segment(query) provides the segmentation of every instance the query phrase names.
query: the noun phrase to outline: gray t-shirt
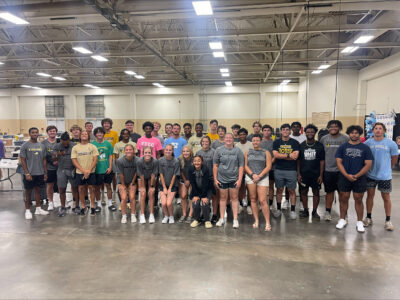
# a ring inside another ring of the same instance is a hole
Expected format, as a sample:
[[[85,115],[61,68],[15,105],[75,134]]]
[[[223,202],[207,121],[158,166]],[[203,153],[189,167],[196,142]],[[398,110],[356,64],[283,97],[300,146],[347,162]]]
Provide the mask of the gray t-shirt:
[[[66,149],[61,143],[59,143],[53,148],[53,152],[55,156],[58,152],[64,152],[64,156],[58,156],[58,169],[61,170],[70,170],[74,169],[73,162],[72,164],[71,154],[73,146],[75,146],[75,143],[69,141],[69,145]]]
[[[346,135],[340,134],[336,137],[334,137],[329,134],[324,136],[323,136],[320,141],[323,144],[325,152],[325,171],[330,172],[338,172],[339,170],[337,167],[336,159],[335,156],[336,152],[341,145],[349,141],[349,137]]]
[[[116,166],[119,174],[123,174],[125,182],[124,184],[130,184],[132,181],[136,172],[137,172],[137,164],[138,158],[134,155],[132,160],[128,160],[125,155],[116,161]],[[120,176],[117,176],[117,182],[121,184]]]
[[[271,139],[272,140],[262,140],[260,146],[262,149],[267,150],[269,151],[272,156],[273,154],[273,142],[275,142]]]
[[[21,146],[20,151],[20,157],[22,158],[26,158],[26,162],[29,173],[33,176],[42,175],[44,175],[44,169],[43,160],[46,156],[46,151],[45,147],[42,143],[36,142],[38,143],[33,143],[29,141],[27,141]]]
[[[211,148],[215,150],[216,149],[222,146],[224,146],[224,143],[218,140],[216,140],[212,143]]]
[[[197,152],[196,155],[198,155],[202,156],[204,165],[205,165],[208,167],[211,180],[213,177],[213,161],[215,150],[211,148],[207,151],[206,151],[202,149]]]
[[[157,160],[158,159],[152,158],[153,159],[149,162],[145,162],[144,157],[142,157],[138,160],[137,165],[137,176],[139,177],[143,175],[145,180],[146,180],[150,179],[152,174],[154,174],[156,177],[158,174],[159,164]]]
[[[244,144],[243,144],[240,142],[236,143],[235,146],[237,148],[241,150],[243,154],[249,150],[249,149],[253,149],[253,145],[252,142],[248,141]]]
[[[167,188],[169,188],[173,176],[179,176],[180,174],[180,164],[178,159],[174,158],[170,160],[166,159],[165,156],[159,159],[159,174],[163,174],[165,182]],[[178,187],[178,179],[175,179],[174,186]]]
[[[53,151],[55,147],[58,143],[56,141],[53,143],[49,142],[48,138],[41,142],[45,147],[46,151],[46,155],[47,169],[52,171],[57,170],[57,165],[56,167],[53,163]]]
[[[253,173],[258,175],[265,169],[266,165],[266,156],[265,151],[267,151],[263,149],[261,150],[257,150],[251,149],[248,151],[247,158],[248,166]],[[261,179],[264,179],[267,175],[266,173]]]
[[[239,172],[239,167],[244,167],[244,156],[242,152],[239,148],[235,147],[231,148],[228,148],[224,146],[217,149],[214,154],[213,163],[218,165],[218,172],[217,174],[219,183],[227,183],[234,182],[238,180]]]

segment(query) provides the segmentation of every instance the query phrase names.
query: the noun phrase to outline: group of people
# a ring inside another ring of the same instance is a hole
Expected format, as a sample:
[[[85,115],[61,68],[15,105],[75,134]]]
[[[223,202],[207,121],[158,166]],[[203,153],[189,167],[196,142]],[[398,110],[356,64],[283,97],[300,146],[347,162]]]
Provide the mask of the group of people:
[[[258,229],[260,209],[265,220],[265,231],[271,231],[270,210],[276,218],[281,217],[282,210],[290,206],[289,219],[296,219],[296,189],[298,185],[302,207],[298,217],[332,221],[331,212],[335,191],[339,191],[340,218],[335,228],[342,229],[347,225],[348,202],[352,191],[357,215],[356,230],[363,233],[366,227],[372,225],[372,211],[376,186],[381,193],[386,214],[385,229],[390,231],[394,229],[391,218],[392,167],[397,164],[398,148],[394,142],[385,137],[386,127],[381,123],[375,123],[373,127],[374,137],[362,143],[360,138],[364,130],[358,125],[348,126],[345,135],[341,133],[342,123],[338,120],[330,120],[327,125],[328,133],[317,140],[318,128],[310,123],[303,129],[299,122],[280,125],[279,137],[274,135],[273,128],[256,121],[251,134],[239,125],[233,125],[230,132],[216,120],[211,120],[209,133],[203,134],[203,123],[196,123],[192,135],[192,124],[185,122],[183,136],[179,123],[165,125],[165,137],[159,133],[161,123],[147,121],[142,125],[144,136],[134,133],[134,121],[128,120],[119,135],[112,129],[113,121],[108,118],[102,120],[101,125],[93,130],[93,123],[87,122],[83,131],[77,124],[71,127],[70,133],[64,132],[57,143],[57,128],[53,126],[46,127],[47,139],[38,143],[39,130],[34,127],[29,129],[30,140],[21,145],[20,160],[24,171],[23,182],[25,190],[25,219],[33,219],[30,209],[32,190],[36,201],[35,215],[47,215],[49,210],[54,210],[53,195],[56,186],[62,203],[58,213],[61,218],[67,214],[66,199],[67,183],[71,185],[75,214],[94,216],[101,211],[103,190],[106,190],[107,199],[106,204],[110,211],[118,210],[113,203],[112,191],[117,188],[122,216],[121,223],[127,223],[127,212],[130,211],[130,222],[136,223],[136,195],[139,194],[139,220],[141,224],[155,222],[154,209],[160,199],[163,214],[162,223],[175,223],[173,202],[178,194],[182,205],[179,221],[189,223],[191,227],[196,227],[203,223],[208,228],[223,226],[226,222],[227,210],[232,209],[233,228],[239,228],[238,214],[245,206],[254,219],[253,227]],[[317,211],[320,200],[320,190],[323,183],[326,194],[325,213],[321,218]],[[41,208],[40,189],[45,184],[49,202],[47,210]],[[310,187],[313,194],[311,215],[308,204],[308,194]],[[367,191],[367,216],[363,219],[364,212],[363,197]],[[275,191],[276,187],[276,209],[272,210]],[[85,203],[86,198],[90,198],[90,208]],[[148,205],[148,219],[144,216]]]

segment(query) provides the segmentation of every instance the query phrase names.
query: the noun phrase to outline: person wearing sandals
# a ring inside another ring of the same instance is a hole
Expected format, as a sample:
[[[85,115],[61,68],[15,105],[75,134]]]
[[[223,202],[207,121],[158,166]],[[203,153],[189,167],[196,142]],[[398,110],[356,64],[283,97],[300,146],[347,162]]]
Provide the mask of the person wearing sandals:
[[[182,215],[178,222],[182,223],[184,222],[191,223],[192,219],[193,212],[191,208],[188,218],[187,216],[188,200],[188,195],[190,187],[189,174],[189,169],[192,165],[193,161],[193,152],[189,145],[185,145],[182,149],[182,153],[179,159],[181,170],[180,172],[181,174],[179,186],[179,193],[181,200]]]
[[[268,174],[271,169],[272,164],[272,160],[270,152],[261,148],[261,144],[262,136],[259,134],[253,134],[252,139],[253,149],[249,149],[245,154],[245,173],[246,171],[245,180],[249,193],[251,204],[252,212],[254,219],[253,228],[258,228],[259,224],[258,207],[257,198],[261,206],[262,212],[266,221],[265,231],[271,231],[270,216],[270,212],[269,205],[267,201],[268,193],[268,187],[269,183]]]
[[[192,205],[194,213],[194,221],[190,225],[193,229],[201,224],[201,211],[205,222],[205,228],[209,229],[213,227],[210,221],[210,201],[212,193],[212,182],[210,179],[210,172],[207,166],[203,164],[203,159],[201,155],[196,155],[193,160],[193,165],[191,165],[188,171],[189,179],[191,186],[191,192],[190,197],[192,200]]]
[[[162,220],[162,224],[171,223],[169,224],[175,223],[173,213],[173,207],[172,203],[178,190],[178,182],[180,174],[180,165],[178,159],[174,157],[174,146],[171,144],[166,144],[164,151],[164,156],[159,159],[160,190],[160,195],[162,207],[164,213],[164,217]]]

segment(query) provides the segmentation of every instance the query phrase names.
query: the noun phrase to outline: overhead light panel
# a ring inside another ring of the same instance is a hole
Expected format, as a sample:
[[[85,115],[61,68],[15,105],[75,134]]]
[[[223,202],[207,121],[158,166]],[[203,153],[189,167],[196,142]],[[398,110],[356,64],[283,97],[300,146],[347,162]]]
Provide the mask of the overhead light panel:
[[[0,62],[0,65],[4,65],[4,63],[2,62]]]
[[[358,49],[360,48],[357,46],[350,46],[345,48],[340,52],[343,53],[352,53]]]
[[[32,88],[32,86],[28,85],[21,85],[22,88]]]
[[[225,85],[228,87],[232,87],[232,82],[230,81],[225,81]]]
[[[144,79],[146,78],[142,75],[135,75],[133,76],[137,79]]]
[[[91,56],[92,58],[98,61],[104,62],[108,61],[108,59],[100,55],[95,55]]]
[[[281,83],[281,85],[286,85],[292,81],[290,80],[283,80]]]
[[[364,35],[362,36],[361,36],[354,41],[354,43],[359,44],[367,43],[374,39],[374,36],[372,35]]]
[[[63,77],[55,76],[51,78],[55,79],[53,80],[63,81],[67,80]]]
[[[164,88],[165,86],[161,84],[156,82],[157,83],[152,83],[153,85],[160,88]]]
[[[34,89],[39,90],[43,88],[39,87],[33,86],[32,89]]]
[[[324,70],[328,69],[331,65],[327,64],[323,64],[319,66],[318,69],[320,70]]]
[[[72,49],[83,54],[92,54],[93,52],[83,47],[73,47]]]
[[[221,68],[220,71],[222,73],[229,73],[229,69],[227,68]]]
[[[224,77],[230,77],[230,74],[228,73],[221,73],[221,76]]]
[[[97,89],[100,87],[89,84],[84,84],[82,85],[89,88]]]
[[[223,51],[215,51],[217,52],[213,52],[213,56],[216,58],[223,58],[225,56]]]
[[[2,12],[4,13],[0,13],[0,18],[10,22],[18,25],[22,25],[29,24],[29,22],[12,14],[7,12]]]
[[[38,72],[37,74],[36,72],[36,75],[44,77],[52,77],[52,75],[42,72]]]
[[[209,42],[209,45],[210,49],[215,50],[221,50],[222,48],[222,43],[220,42]]]
[[[128,70],[127,70],[123,72],[125,73],[125,74],[134,76],[135,74],[136,76],[136,73],[132,71]]]
[[[321,70],[315,70],[310,73],[314,74],[319,74],[323,72],[323,70],[319,69]]]
[[[192,1],[192,4],[195,11],[198,16],[208,15],[212,15],[213,13],[212,7],[210,1]]]

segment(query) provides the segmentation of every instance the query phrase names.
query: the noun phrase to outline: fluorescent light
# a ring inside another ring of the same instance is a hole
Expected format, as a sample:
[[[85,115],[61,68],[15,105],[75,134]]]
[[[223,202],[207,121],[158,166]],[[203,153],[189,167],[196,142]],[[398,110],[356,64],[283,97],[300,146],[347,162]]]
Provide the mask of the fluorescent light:
[[[142,75],[135,75],[134,77],[137,79],[144,79],[146,78]]]
[[[32,88],[32,86],[28,85],[21,85],[22,88]]]
[[[314,74],[319,74],[323,72],[323,70],[315,70],[310,73]]]
[[[231,75],[228,73],[221,73],[221,76],[224,77],[228,77]]]
[[[286,85],[292,81],[290,80],[283,80],[281,83],[281,85]]]
[[[93,52],[83,47],[72,47],[72,49],[83,54],[92,54]]]
[[[32,89],[34,89],[38,90],[43,89],[41,87],[37,87],[33,86]]]
[[[7,12],[2,12],[4,13],[0,13],[0,18],[1,18],[12,23],[20,25],[29,24],[27,21],[12,14]]]
[[[213,52],[213,56],[216,58],[223,58],[224,56],[224,52],[222,51],[215,51],[217,52]]]
[[[1,62],[0,61],[0,65],[3,65],[5,63]]]
[[[36,75],[44,77],[52,77],[52,75],[45,73],[41,72],[37,72],[39,73],[36,73]]]
[[[230,81],[225,81],[225,85],[229,87],[233,86],[232,85],[232,82]]]
[[[327,64],[323,64],[319,66],[318,69],[320,70],[324,70],[328,69],[331,65]]]
[[[156,82],[157,83],[152,83],[153,85],[160,88],[164,88],[165,86],[161,84]]]
[[[97,89],[100,87],[89,84],[84,84],[82,85],[89,88]]]
[[[360,48],[357,46],[350,46],[345,48],[340,52],[343,53],[351,53],[357,50],[358,49]]]
[[[222,73],[228,73],[229,71],[229,69],[227,68],[221,68],[220,71]]]
[[[98,61],[104,62],[108,61],[108,59],[102,56],[98,55],[94,55],[90,57],[92,57],[92,58]]]
[[[210,49],[215,50],[221,50],[222,48],[222,43],[220,42],[209,42],[209,45]]]
[[[374,39],[374,36],[372,35],[365,35],[361,36],[354,41],[354,43],[359,44],[367,43],[373,39]]]
[[[197,15],[201,16],[202,15],[212,15],[213,13],[212,7],[210,1],[192,1],[192,4]]]
[[[125,74],[134,76],[135,74],[136,76],[136,73],[130,70],[128,70],[124,71]]]
[[[62,77],[57,76],[55,76],[53,77],[52,78],[59,81],[65,81],[66,79]]]

